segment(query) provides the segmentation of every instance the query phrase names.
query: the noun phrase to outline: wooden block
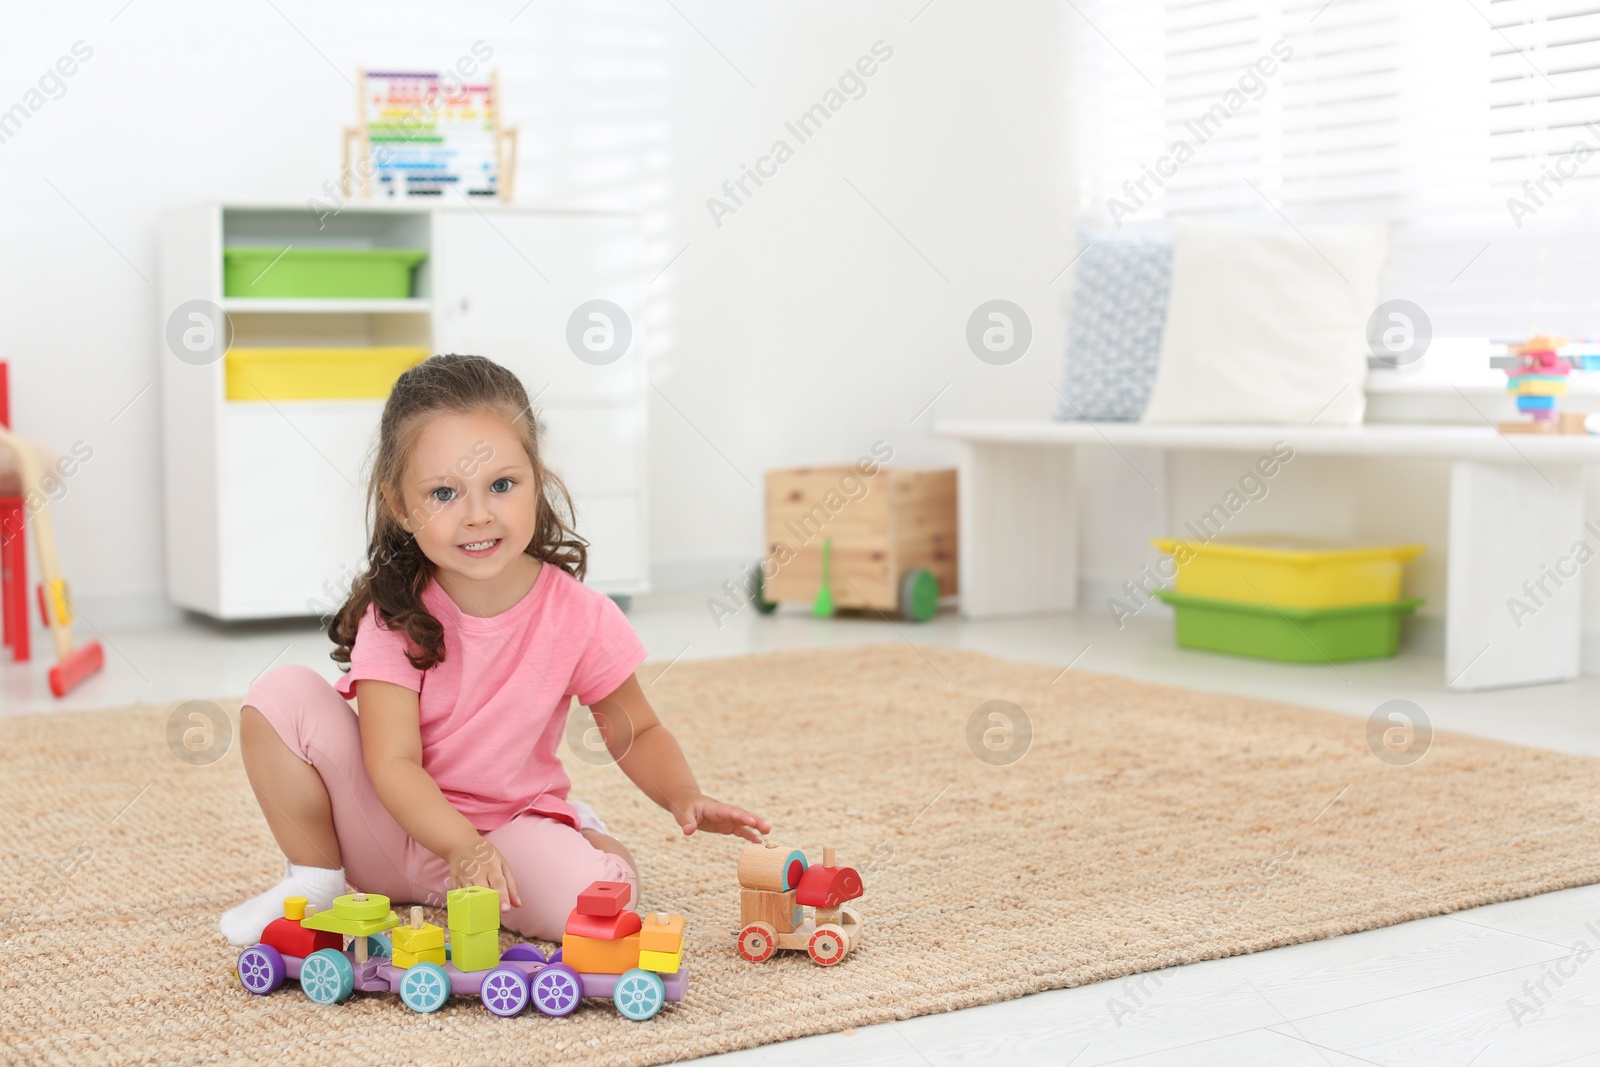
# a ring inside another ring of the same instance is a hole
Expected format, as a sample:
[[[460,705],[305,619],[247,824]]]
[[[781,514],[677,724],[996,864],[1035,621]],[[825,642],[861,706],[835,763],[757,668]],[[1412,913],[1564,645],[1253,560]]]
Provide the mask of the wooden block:
[[[630,910],[607,916],[582,913],[576,909],[570,913],[565,925],[565,933],[603,940],[617,940],[639,931],[641,926],[641,918],[638,913]]]
[[[578,895],[576,911],[589,916],[606,917],[618,915],[627,907],[631,893],[631,887],[625,882],[596,881]]]
[[[595,939],[573,934],[565,934],[562,939],[562,962],[582,973],[620,974],[638,965],[640,936],[636,932],[618,940]]]
[[[749,844],[741,853],[737,870],[738,881],[743,888],[781,892],[793,889],[797,886],[808,864],[803,852],[795,849],[784,849],[774,844]]]
[[[499,929],[470,933],[451,927],[450,959],[456,968],[462,971],[490,970],[500,962]]]
[[[750,889],[741,889],[741,928],[756,922],[768,923],[780,934],[791,932],[803,919],[803,909],[797,904],[795,891],[778,892]]]
[[[1529,420],[1527,421],[1503,421],[1497,424],[1498,431],[1503,434],[1528,433],[1558,433],[1558,423],[1554,420]]]
[[[1559,434],[1587,434],[1586,421],[1590,414],[1586,412],[1561,412],[1558,417]]]
[[[413,952],[395,948],[392,959],[394,966],[404,969],[421,962],[431,962],[441,966],[445,966],[446,960],[444,948],[442,944],[437,947],[428,948]]]
[[[832,908],[859,897],[863,894],[863,885],[859,873],[848,867],[810,867],[804,874],[797,892],[797,899],[800,904],[813,907]]]
[[[653,913],[645,917],[640,932],[640,942],[641,952],[648,951],[667,953],[677,952],[681,949],[685,927],[685,919],[683,915],[675,915],[664,913]]]
[[[304,958],[322,948],[343,949],[344,936],[336,932],[312,930],[303,926],[299,920],[287,917],[281,917],[272,921],[263,932],[260,942],[276,949],[283,955]]]
[[[669,953],[660,951],[640,950],[638,966],[642,969],[664,974],[676,974],[680,968],[682,956],[681,946],[677,951]]]
[[[449,890],[447,894],[447,923],[452,932],[475,934],[487,932],[498,932],[500,925],[499,895],[496,890],[479,886],[468,886]]]
[[[425,923],[419,929],[405,925],[394,928],[390,933],[392,944],[396,952],[419,953],[437,948],[442,952],[445,941],[443,928],[433,924]]]

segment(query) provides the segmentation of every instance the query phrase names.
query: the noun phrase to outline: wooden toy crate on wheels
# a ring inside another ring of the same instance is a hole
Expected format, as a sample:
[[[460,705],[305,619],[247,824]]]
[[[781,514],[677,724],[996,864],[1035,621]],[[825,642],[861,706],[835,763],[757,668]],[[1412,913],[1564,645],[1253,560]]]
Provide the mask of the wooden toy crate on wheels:
[[[957,491],[955,470],[899,470],[881,467],[870,477],[853,465],[769,471],[766,476],[766,527],[768,555],[764,560],[759,591],[766,603],[816,602],[826,574],[828,595],[834,607],[892,613],[923,622],[935,613],[939,598],[957,594]]]

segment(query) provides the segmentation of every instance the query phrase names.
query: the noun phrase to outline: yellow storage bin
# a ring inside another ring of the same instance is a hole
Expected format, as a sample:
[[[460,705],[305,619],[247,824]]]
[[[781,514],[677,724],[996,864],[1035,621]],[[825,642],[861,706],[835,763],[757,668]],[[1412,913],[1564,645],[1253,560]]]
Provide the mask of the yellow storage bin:
[[[1157,539],[1152,542],[1161,551],[1173,556],[1177,564],[1174,591],[1181,596],[1269,605],[1285,608],[1329,608],[1394,602],[1400,599],[1403,564],[1422,554],[1423,545],[1341,547],[1322,541],[1284,536],[1273,536],[1206,542],[1177,539]]]
[[[237,347],[229,349],[225,357],[226,396],[228,400],[247,401],[269,400],[386,398],[399,374],[427,358],[427,350],[419,347],[395,346],[385,347]]]

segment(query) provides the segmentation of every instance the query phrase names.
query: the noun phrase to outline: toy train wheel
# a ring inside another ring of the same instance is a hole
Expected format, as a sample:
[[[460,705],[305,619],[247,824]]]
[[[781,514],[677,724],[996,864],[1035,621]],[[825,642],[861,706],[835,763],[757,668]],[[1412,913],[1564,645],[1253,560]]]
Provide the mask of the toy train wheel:
[[[494,969],[484,978],[480,991],[480,997],[486,1009],[496,1016],[511,1017],[520,1013],[528,1006],[531,996],[531,989],[528,976],[516,966],[501,966]]]
[[[747,960],[754,963],[764,962],[772,956],[776,948],[776,931],[772,925],[764,922],[756,922],[748,925],[740,933],[738,943],[739,952]]]
[[[243,988],[251,994],[266,995],[281,987],[285,979],[286,969],[281,953],[270,945],[260,944],[245,949],[239,956],[236,970]]]
[[[424,961],[407,968],[400,982],[398,993],[405,1006],[418,1013],[429,1013],[439,1010],[450,997],[451,985],[447,972],[435,963]]]
[[[816,929],[809,940],[807,947],[807,951],[813,961],[820,966],[831,966],[843,959],[848,950],[848,944],[843,928],[835,924],[824,924]]]
[[[532,1000],[539,1011],[547,1016],[558,1017],[569,1015],[579,1007],[583,994],[582,980],[577,972],[564,964],[555,964],[547,966],[534,974],[532,982]]]
[[[354,969],[349,958],[342,952],[329,948],[314,951],[302,964],[300,979],[301,987],[307,997],[317,1004],[336,1004],[350,998],[354,987]]]
[[[543,964],[556,961],[546,959],[543,953],[537,946],[527,943],[519,943],[512,946],[501,954],[501,961],[522,961]]]
[[[644,1021],[656,1015],[661,1009],[665,1001],[664,983],[658,974],[638,968],[633,968],[624,973],[618,980],[614,988],[613,1000],[618,1012],[633,1021]]]
[[[381,958],[393,958],[393,949],[391,939],[387,934],[379,933],[366,937],[368,957]]]

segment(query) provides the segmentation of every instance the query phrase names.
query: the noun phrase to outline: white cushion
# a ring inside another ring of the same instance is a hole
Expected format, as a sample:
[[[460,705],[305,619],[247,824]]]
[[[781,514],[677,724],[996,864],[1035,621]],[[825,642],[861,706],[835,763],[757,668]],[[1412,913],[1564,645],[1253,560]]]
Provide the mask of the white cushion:
[[[1361,423],[1364,412],[1367,362],[1366,322],[1376,306],[1387,243],[1386,224],[1322,225],[1272,228],[1180,221],[1175,226],[1171,297],[1156,380],[1143,422],[1316,423],[1320,425]]]

